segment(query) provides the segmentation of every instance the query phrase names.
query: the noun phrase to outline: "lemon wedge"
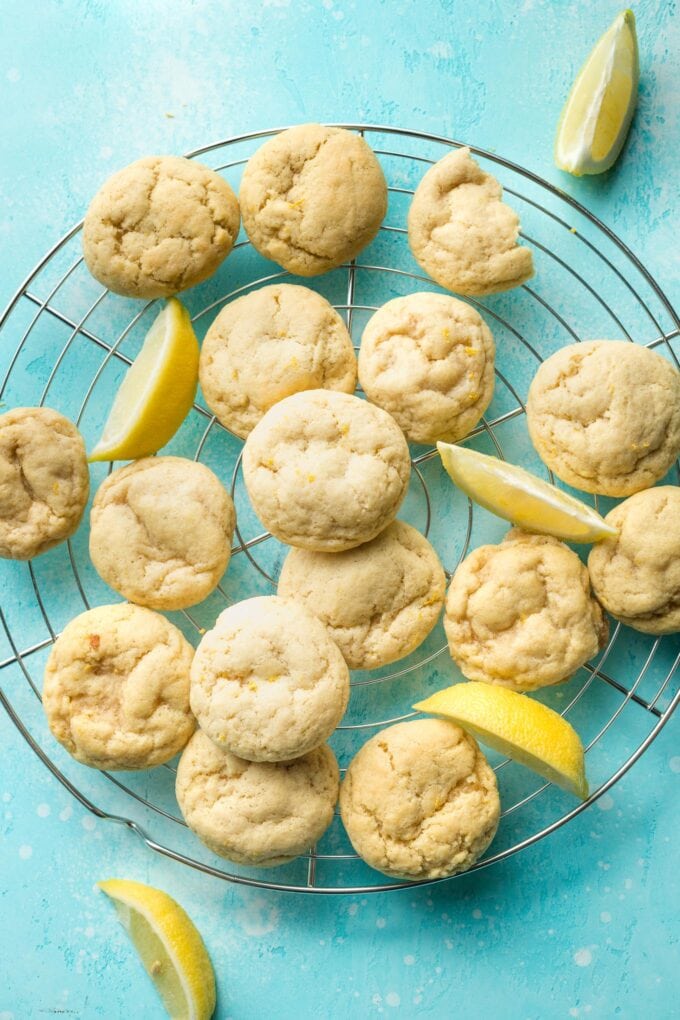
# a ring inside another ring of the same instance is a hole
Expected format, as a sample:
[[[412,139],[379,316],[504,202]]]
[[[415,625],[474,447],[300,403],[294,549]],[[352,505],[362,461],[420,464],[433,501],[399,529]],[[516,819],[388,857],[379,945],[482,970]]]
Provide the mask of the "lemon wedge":
[[[123,879],[110,879],[97,883],[103,892],[112,899],[121,922],[128,933],[172,1020],[209,1020],[215,1010],[216,996],[214,972],[201,936],[183,908],[165,892],[137,882]]]
[[[437,447],[445,469],[456,485],[478,504],[500,517],[530,531],[550,535],[568,541],[588,543],[615,536],[618,532],[592,508],[520,467],[487,455],[452,444],[438,442]]]
[[[555,145],[555,162],[557,167],[576,176],[602,173],[613,165],[622,148],[632,120],[636,104],[639,78],[639,59],[634,13],[629,10],[622,11],[596,44],[574,83],[562,112],[558,126]]]
[[[119,388],[100,440],[89,456],[89,461],[132,460],[155,453],[172,438],[191,408],[196,394],[198,378],[199,346],[187,311],[180,301],[174,298],[168,301],[149,329],[140,352],[128,370]]]
[[[470,681],[452,686],[413,706],[417,710],[444,717],[468,731],[486,745],[532,770],[550,782],[582,799],[588,798],[588,786],[585,774],[584,748],[579,737],[571,725],[558,713],[525,695],[500,687],[478,682]]]

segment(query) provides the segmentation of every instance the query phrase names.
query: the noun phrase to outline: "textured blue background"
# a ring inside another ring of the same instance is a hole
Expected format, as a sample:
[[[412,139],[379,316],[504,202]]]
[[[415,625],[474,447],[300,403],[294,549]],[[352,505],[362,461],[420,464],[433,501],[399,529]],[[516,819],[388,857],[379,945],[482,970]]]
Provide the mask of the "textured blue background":
[[[305,898],[232,888],[154,856],[127,832],[94,821],[40,765],[4,716],[0,715],[1,894],[0,1020],[64,1013],[83,1018],[163,1015],[106,900],[92,890],[95,880],[115,873],[150,882],[176,894],[203,931],[218,973],[220,1018],[302,1017],[449,1016],[518,1018],[678,1016],[677,747],[677,727],[672,722],[633,771],[595,806],[550,838],[498,867],[434,888],[366,898]],[[420,3],[281,0],[210,2],[4,0],[0,12],[0,306],[40,256],[78,218],[105,175],[148,152],[180,152],[247,130],[313,119],[389,123],[456,137],[502,153],[562,186],[614,227],[677,303],[680,263],[677,239],[680,87],[677,72],[680,30],[674,3],[637,3],[642,62],[639,110],[623,160],[601,180],[575,181],[557,173],[551,162],[552,134],[566,91],[589,47],[618,10],[618,3],[426,0]]]

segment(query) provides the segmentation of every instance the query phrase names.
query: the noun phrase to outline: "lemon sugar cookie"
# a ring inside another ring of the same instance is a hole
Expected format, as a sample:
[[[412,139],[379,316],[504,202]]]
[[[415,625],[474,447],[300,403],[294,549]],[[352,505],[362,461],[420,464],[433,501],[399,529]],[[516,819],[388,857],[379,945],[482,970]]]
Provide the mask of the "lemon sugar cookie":
[[[213,273],[231,250],[239,230],[240,220],[238,201],[229,184],[214,171],[192,160],[173,156],[152,156],[138,160],[116,173],[105,182],[90,204],[83,224],[83,255],[88,268],[94,277],[111,290],[128,297],[147,298],[167,297],[200,283]]]
[[[618,529],[618,537],[604,540],[593,547],[588,560],[588,567],[595,594],[605,609],[624,624],[644,633],[655,634],[668,634],[680,631],[680,489],[676,486],[660,486],[637,493],[615,507],[606,517],[606,521]]]
[[[453,723],[434,719],[423,719],[391,726],[379,732],[365,744],[351,762],[341,786],[340,799],[341,818],[356,852],[371,866],[391,877],[414,880],[434,879],[449,876],[469,869],[484,852],[494,837],[500,817],[500,804],[495,775],[473,738]]]
[[[278,594],[302,603],[324,623],[351,669],[373,669],[406,656],[424,640],[436,624],[443,604],[446,584],[444,571],[432,546],[416,529],[401,521],[395,521],[371,542],[341,553],[324,553],[292,548],[284,562],[278,585]]]
[[[414,256],[423,269],[441,286],[464,295],[485,295],[519,286],[534,274],[531,249],[518,245],[519,217],[502,199],[502,187],[493,176],[485,172],[471,156],[469,148],[461,148],[445,156],[430,168],[416,189],[408,216],[408,241]]]
[[[255,248],[264,256],[278,263],[292,273],[307,277],[325,272],[356,256],[376,235],[387,209],[387,187],[381,167],[372,150],[360,135],[346,130],[312,123],[297,126],[282,132],[263,144],[249,160],[243,173],[239,193],[244,228]]]
[[[344,714],[349,696],[349,672],[339,650],[320,621],[301,605],[275,595],[248,599],[230,606],[221,613],[213,628],[204,635],[197,649],[191,672],[191,706],[201,728],[222,749],[252,761],[282,761],[297,758],[323,743],[331,735]]]
[[[680,453],[680,372],[656,352],[627,341],[596,340],[568,345],[560,349],[541,365],[530,386],[527,402],[527,423],[532,442],[542,460],[562,480],[583,491],[612,496],[626,496],[650,486],[664,476]]]
[[[294,761],[278,763],[245,761],[219,748],[199,729],[189,742],[182,755],[177,769],[176,792],[178,803],[189,828],[214,852],[236,863],[260,867],[271,867],[284,864],[307,852],[320,838],[331,823],[338,793],[339,771],[335,757],[327,745],[320,746]]]
[[[177,628],[161,615],[148,609],[123,603],[98,607],[82,613],[69,623],[52,647],[45,669],[43,703],[50,729],[56,738],[77,761],[98,769],[125,770],[143,769],[166,762],[183,748],[195,728],[195,721],[189,706],[189,673],[194,650]]]
[[[394,299],[379,308],[369,321],[363,333],[359,356],[359,380],[368,399],[393,415],[409,440],[418,443],[432,443],[438,440],[453,442],[464,437],[479,421],[491,401],[494,388],[494,363],[495,345],[491,332],[474,308],[455,298],[430,292],[422,292]]]
[[[410,474],[410,458],[406,440],[393,418],[383,410],[352,395],[324,390],[312,390],[288,397],[271,408],[247,438],[243,452],[243,475],[252,506],[265,527],[284,543],[318,551],[338,552],[371,540],[394,519],[407,491]]]
[[[591,593],[588,572],[576,554],[557,539],[512,529],[499,545],[484,545],[474,550],[456,569],[447,594],[444,624],[451,656],[468,679],[494,683],[522,692],[561,682],[568,678],[604,645],[609,630],[599,605]]]
[[[98,489],[91,509],[90,554],[93,564],[104,581],[130,601],[155,609],[178,609],[191,606],[201,601],[214,590],[228,565],[235,522],[235,513],[232,500],[213,472],[202,464],[181,457],[164,456],[146,458],[111,472]]]
[[[89,495],[89,475],[84,442],[77,428],[60,413],[45,407],[19,407],[0,415],[0,557],[23,560],[37,556],[73,535],[81,520]]]
[[[323,297],[308,288],[289,284],[274,284],[254,291],[227,304],[211,325],[202,344],[199,373],[201,386],[208,406],[226,428],[244,439],[272,405],[295,392],[323,388],[353,393],[356,382],[357,366],[351,339],[342,318]]]

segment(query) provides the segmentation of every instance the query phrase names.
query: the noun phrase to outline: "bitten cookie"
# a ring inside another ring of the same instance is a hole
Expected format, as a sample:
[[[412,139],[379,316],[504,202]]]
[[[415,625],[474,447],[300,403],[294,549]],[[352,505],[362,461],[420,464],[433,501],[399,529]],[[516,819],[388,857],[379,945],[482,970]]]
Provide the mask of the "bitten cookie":
[[[415,529],[402,521],[395,521],[371,542],[341,553],[322,553],[292,548],[284,562],[278,585],[278,594],[302,603],[323,622],[351,668],[370,669],[392,662],[409,654],[426,638],[436,623],[444,601],[445,575],[436,553],[428,541]]]
[[[349,696],[349,672],[339,650],[320,621],[301,605],[275,596],[252,598],[230,606],[220,614],[213,629],[204,635],[197,649],[191,672],[191,706],[201,728],[221,748],[248,760],[277,762],[297,758],[323,743],[332,733],[344,714]]]
[[[584,491],[612,496],[626,496],[652,485],[666,473],[680,453],[680,373],[658,353],[626,341],[598,340],[568,345],[555,353],[541,365],[530,386],[527,404],[527,423],[532,442],[544,463],[565,482]]]
[[[680,488],[673,486],[661,486],[637,493],[614,508],[604,519],[619,530],[619,536],[596,544],[589,555],[588,566],[594,591],[601,604],[619,621],[639,631],[651,634],[668,634],[680,631]]]
[[[607,623],[597,602],[591,593],[588,572],[575,553],[557,539],[511,529],[501,544],[481,546],[472,552],[459,566],[454,574],[447,594],[444,624],[451,656],[468,679],[498,684],[520,692],[533,690],[566,680],[604,645],[608,631]]]
[[[95,568],[105,581],[128,600],[151,608],[168,610],[189,607],[203,600],[217,585],[229,562],[235,521],[233,502],[213,472],[203,465],[185,458],[166,456],[146,458],[112,472],[98,489],[91,509],[90,555]]]
[[[469,869],[485,851],[494,837],[500,817],[500,804],[495,776],[474,739],[452,723],[434,719],[424,719],[392,726],[379,732],[365,744],[351,762],[341,786],[340,805],[342,819],[355,851],[371,866],[391,877],[415,880],[443,878]]]
[[[404,436],[392,417],[383,410],[352,395],[316,389],[290,396],[272,407],[247,438],[243,453],[243,475],[252,506],[265,527],[284,543],[318,551],[338,552],[371,540],[394,519],[407,491],[410,474],[409,450]]]
[[[359,356],[359,379],[368,399],[392,414],[410,441],[421,443],[433,443],[438,440],[453,442],[464,437],[479,421],[491,401],[494,388],[494,364],[495,346],[492,334],[478,313],[470,306],[452,297],[423,291],[392,300],[381,307],[370,319],[363,333]]]
[[[469,148],[461,148],[447,155],[430,168],[416,189],[408,216],[408,240],[417,262],[441,286],[461,294],[484,295],[516,287],[534,275],[531,250],[518,244],[520,223],[517,214],[502,201],[502,187],[493,176],[483,171],[470,154]]]
[[[45,407],[16,408],[0,416],[0,557],[23,560],[37,556],[70,537],[79,525],[89,495],[89,475],[84,442],[77,428],[66,418],[57,412]]]
[[[356,383],[357,366],[352,342],[342,318],[322,296],[305,287],[277,283],[252,292],[226,305],[209,328],[201,349],[199,376],[206,403],[224,426],[244,439],[271,406],[295,392],[320,388],[353,393]]]
[[[98,769],[127,770],[143,769],[166,762],[183,748],[196,726],[189,705],[189,674],[193,650],[180,631],[162,616],[147,609],[127,604],[99,606],[83,613],[70,622],[55,642],[46,665],[43,692],[43,704],[50,729],[56,738],[77,761]]]
[[[293,761],[282,763],[247,762],[219,748],[199,729],[183,752],[177,769],[176,792],[178,803],[188,826],[212,851],[239,864],[261,867],[271,867],[287,863],[310,849],[320,838],[331,823],[338,794],[339,772],[335,756],[326,744]]]
[[[376,235],[387,209],[387,187],[382,170],[373,152],[363,138],[351,131],[314,124],[304,124],[284,131],[265,143],[249,160],[243,174],[239,194],[244,227],[256,250],[292,273],[307,277],[325,272],[356,256]]]
[[[201,282],[213,273],[231,250],[239,230],[240,218],[237,198],[228,183],[212,170],[191,160],[173,156],[153,156],[138,160],[116,173],[104,183],[90,204],[83,224],[83,252],[85,261],[93,276],[112,291],[130,297],[147,299],[170,296]]]

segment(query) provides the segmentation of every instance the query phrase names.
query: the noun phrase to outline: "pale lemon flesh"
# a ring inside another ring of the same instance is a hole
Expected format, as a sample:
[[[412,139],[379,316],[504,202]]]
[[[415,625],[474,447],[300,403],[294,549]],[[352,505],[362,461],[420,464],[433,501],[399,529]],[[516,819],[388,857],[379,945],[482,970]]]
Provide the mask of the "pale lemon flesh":
[[[121,879],[111,879],[97,884],[113,900],[119,918],[128,933],[147,972],[152,980],[169,1016],[174,1020],[209,1020],[215,1010],[216,996],[214,972],[202,938],[183,908],[165,892],[137,882]]]
[[[482,743],[525,766],[550,782],[582,799],[588,798],[583,745],[576,731],[561,715],[534,699],[501,687],[473,681],[451,686],[414,705],[414,709],[446,718],[472,734]]]
[[[452,444],[438,442],[437,447],[446,471],[457,486],[475,502],[496,515],[526,530],[549,535],[568,541],[588,543],[615,536],[617,532],[591,507],[520,467],[482,453]]]
[[[639,80],[639,60],[635,18],[632,11],[626,10],[618,15],[610,27],[597,42],[572,87],[559,120],[555,144],[555,162],[558,167],[577,176],[602,173],[613,165],[623,147],[636,106]]]
[[[149,329],[140,352],[128,370],[119,388],[100,440],[89,456],[90,461],[137,459],[155,453],[171,439],[189,412],[195,399],[198,379],[199,346],[187,311],[179,300],[173,298],[165,305]]]

